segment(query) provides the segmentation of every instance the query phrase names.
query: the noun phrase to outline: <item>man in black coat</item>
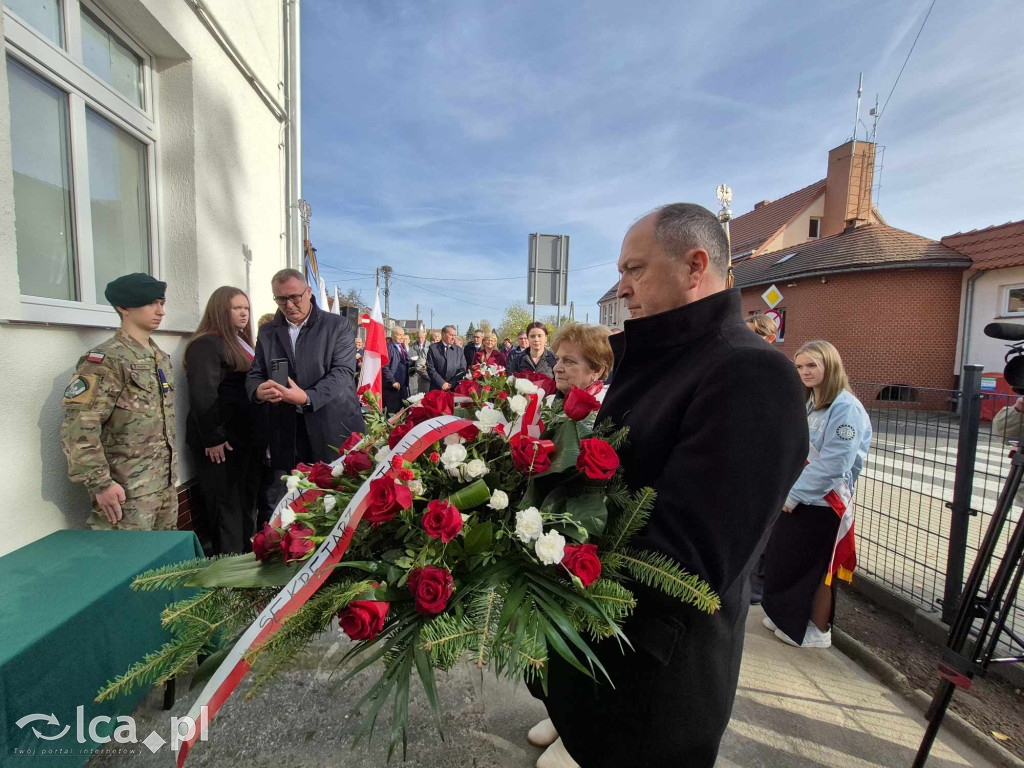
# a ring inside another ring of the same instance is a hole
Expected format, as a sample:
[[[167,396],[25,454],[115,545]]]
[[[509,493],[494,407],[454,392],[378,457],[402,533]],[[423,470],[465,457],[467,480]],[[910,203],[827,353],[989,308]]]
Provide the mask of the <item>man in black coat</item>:
[[[403,343],[405,334],[402,328],[397,326],[392,329],[391,336],[387,343],[388,357],[388,364],[382,368],[382,397],[386,411],[393,414],[401,410],[403,405],[403,401],[409,397],[409,384],[410,368],[409,357]]]
[[[451,325],[447,325],[442,328],[441,341],[431,344],[428,352],[427,363],[427,370],[431,391],[438,390],[453,390],[464,378],[467,370],[466,362],[463,350],[455,345],[456,329]]]
[[[337,457],[337,451],[352,431],[365,431],[359,400],[355,393],[355,347],[353,331],[346,318],[320,310],[313,299],[311,291],[302,274],[296,270],[286,269],[276,273],[271,282],[275,300],[280,308],[273,319],[259,330],[252,367],[246,378],[247,397],[268,409],[271,463],[277,475],[287,474],[300,462],[330,461]],[[286,359],[288,367],[288,387],[271,380],[272,360]]]
[[[739,290],[726,290],[729,245],[715,216],[701,206],[673,203],[641,219],[626,234],[620,255],[618,297],[625,298],[631,314],[623,333],[611,337],[615,376],[598,417],[630,428],[628,444],[619,452],[627,483],[632,490],[650,486],[657,491],[657,502],[648,525],[632,543],[638,548],[665,553],[685,569],[704,578],[721,597],[722,610],[710,616],[633,582],[639,606],[623,628],[634,649],[624,651],[615,640],[600,643],[596,650],[616,687],[585,676],[551,653],[547,707],[560,739],[540,759],[538,766],[604,766],[712,768],[731,713],[740,665],[749,597],[749,573],[760,543],[778,514],[807,457],[808,439],[802,387],[792,363],[749,330],[742,319]]]
[[[467,368],[473,366],[477,354],[482,347],[483,335],[483,331],[475,331],[472,337],[472,341],[466,345],[463,349],[466,361]]]

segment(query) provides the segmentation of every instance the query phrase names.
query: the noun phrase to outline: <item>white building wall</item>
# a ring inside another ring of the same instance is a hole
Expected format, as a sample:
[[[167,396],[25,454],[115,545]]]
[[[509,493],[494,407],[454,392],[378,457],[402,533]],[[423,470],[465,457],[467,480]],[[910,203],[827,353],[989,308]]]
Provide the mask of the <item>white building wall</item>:
[[[1004,357],[1007,351],[1007,342],[987,337],[983,332],[985,325],[991,322],[1007,322],[1024,324],[1024,316],[1011,316],[1004,313],[1005,290],[1008,286],[1024,285],[1024,267],[1015,267],[989,271],[982,274],[974,283],[973,306],[971,314],[970,327],[966,335],[967,345],[966,354],[961,350],[963,364],[981,364],[985,372],[1001,372],[1005,364]],[[965,280],[970,277],[971,273],[966,273]]]
[[[179,484],[194,475],[184,444],[187,394],[180,356],[211,292],[220,285],[231,284],[249,292],[255,317],[272,310],[270,275],[286,265],[284,125],[258,95],[187,2],[160,0],[109,0],[102,5],[109,15],[152,55],[157,136],[155,153],[156,197],[150,223],[157,228],[159,247],[155,275],[168,282],[167,318],[155,341],[174,358],[180,448]],[[4,349],[4,377],[11,389],[0,401],[0,433],[5,436],[5,460],[0,463],[0,486],[5,489],[4,505],[0,505],[0,555],[59,529],[82,527],[90,507],[86,492],[66,479],[66,463],[60,447],[61,395],[81,354],[110,336],[118,321],[114,312],[59,325],[28,321],[18,284],[8,86],[5,61],[0,63],[0,169],[0,349]],[[253,71],[282,105],[282,2],[278,0],[204,0],[206,5]]]

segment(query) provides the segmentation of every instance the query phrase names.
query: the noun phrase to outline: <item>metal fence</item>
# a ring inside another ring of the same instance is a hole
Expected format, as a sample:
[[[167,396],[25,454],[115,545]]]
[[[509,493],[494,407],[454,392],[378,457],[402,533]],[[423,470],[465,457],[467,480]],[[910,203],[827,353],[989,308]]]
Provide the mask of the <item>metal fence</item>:
[[[858,382],[852,388],[869,413],[874,431],[871,452],[855,493],[858,569],[898,594],[927,610],[941,611],[947,623],[954,617],[961,586],[969,573],[1010,468],[1007,439],[992,433],[991,424],[982,418],[1013,402],[1013,397],[986,395],[980,392],[980,369],[965,369],[961,391]],[[1002,535],[997,555],[1001,556],[1019,518],[1024,497],[1021,492]],[[1008,628],[1018,633],[1024,628],[1024,596],[1020,594]],[[1024,432],[1024,416],[1016,416],[1010,431]]]

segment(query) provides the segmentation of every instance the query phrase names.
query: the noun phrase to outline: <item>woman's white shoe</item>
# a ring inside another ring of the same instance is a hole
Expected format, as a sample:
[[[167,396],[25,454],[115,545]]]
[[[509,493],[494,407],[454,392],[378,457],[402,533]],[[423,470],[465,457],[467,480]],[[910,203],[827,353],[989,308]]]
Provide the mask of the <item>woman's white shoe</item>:
[[[580,768],[579,764],[574,761],[565,748],[560,737],[542,754],[535,764],[536,768]]]
[[[772,620],[767,616],[762,619],[762,625],[772,632],[775,632],[778,628]]]
[[[528,742],[532,745],[538,747],[548,747],[554,743],[558,738],[557,732],[550,718],[546,718],[530,729],[527,735]]]

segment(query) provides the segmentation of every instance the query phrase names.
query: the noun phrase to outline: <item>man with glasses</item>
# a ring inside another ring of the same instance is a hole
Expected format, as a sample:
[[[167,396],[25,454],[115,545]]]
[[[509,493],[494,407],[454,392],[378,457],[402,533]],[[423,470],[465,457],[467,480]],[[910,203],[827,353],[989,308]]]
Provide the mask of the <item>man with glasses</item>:
[[[273,298],[279,308],[273,320],[259,329],[253,365],[245,380],[249,398],[269,410],[271,464],[277,476],[287,474],[298,464],[332,460],[351,432],[365,430],[354,379],[356,352],[353,330],[345,318],[325,311],[317,306],[302,273],[293,269],[284,269],[275,274],[272,280]],[[287,363],[287,384],[283,385],[272,379],[273,360]],[[278,498],[283,495],[284,485],[279,481]]]

